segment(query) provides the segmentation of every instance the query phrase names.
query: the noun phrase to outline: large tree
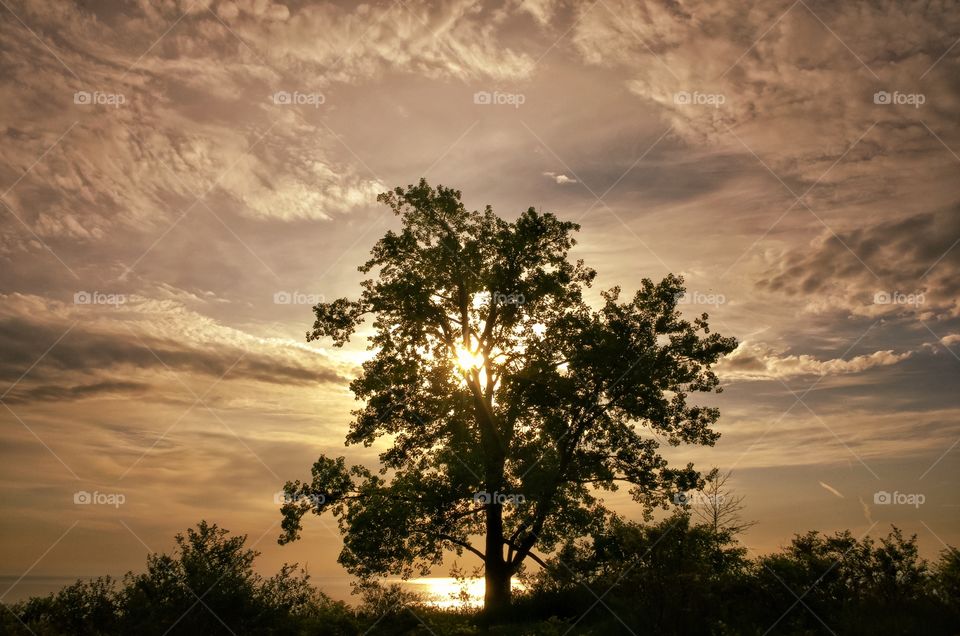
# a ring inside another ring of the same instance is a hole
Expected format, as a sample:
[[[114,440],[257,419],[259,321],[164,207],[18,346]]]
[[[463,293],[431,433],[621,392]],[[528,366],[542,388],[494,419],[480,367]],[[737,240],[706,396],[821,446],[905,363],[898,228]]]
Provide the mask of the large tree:
[[[403,228],[380,239],[360,271],[368,275],[358,300],[339,299],[314,306],[316,320],[306,340],[329,338],[339,347],[371,316],[373,330],[368,343],[373,355],[350,386],[363,408],[356,410],[346,443],[370,445],[383,436],[390,447],[380,454],[380,471],[345,464],[344,458],[320,457],[309,481],[287,482],[281,544],[298,539],[305,513],[337,515],[345,543],[339,561],[356,576],[424,574],[449,551],[469,551],[484,561],[486,609],[495,612],[509,605],[511,578],[527,559],[543,563],[534,550],[547,554],[562,540],[588,534],[610,515],[597,494],[624,484],[647,511],[667,505],[673,494],[702,486],[702,478],[692,465],[671,468],[659,453],[660,442],[712,445],[719,435],[711,429],[719,410],[687,402],[689,393],[721,391],[711,365],[735,348],[736,340],[710,333],[706,314],[686,321],[676,307],[684,291],[682,278],[670,275],[658,283],[643,278],[633,299],[621,301],[619,287],[604,291],[595,309],[583,297],[597,274],[582,262],[567,259],[579,226],[529,208],[512,223],[499,218],[488,205],[483,212],[466,210],[458,190],[421,182],[379,196],[400,218]]]

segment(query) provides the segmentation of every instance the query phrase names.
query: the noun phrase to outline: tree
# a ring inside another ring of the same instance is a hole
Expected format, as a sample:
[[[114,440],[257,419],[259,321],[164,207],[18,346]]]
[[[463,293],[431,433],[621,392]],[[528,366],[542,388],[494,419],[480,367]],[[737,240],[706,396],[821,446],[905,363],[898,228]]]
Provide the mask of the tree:
[[[739,534],[755,525],[755,521],[745,521],[741,514],[745,507],[743,503],[744,497],[740,495],[735,495],[727,485],[733,471],[721,473],[718,468],[714,468],[705,476],[705,482],[701,495],[693,508],[693,515],[695,519],[711,528],[715,533],[726,532],[732,536]]]
[[[332,512],[338,518],[345,544],[338,560],[357,576],[426,574],[447,550],[471,552],[484,561],[485,609],[494,614],[510,605],[510,579],[527,559],[544,564],[534,550],[550,552],[561,540],[586,534],[610,516],[596,492],[627,484],[638,503],[666,508],[672,494],[703,485],[693,465],[671,468],[658,452],[659,442],[641,430],[664,436],[669,443],[713,444],[719,435],[710,428],[719,416],[718,409],[687,403],[688,393],[721,391],[711,365],[735,348],[735,340],[710,333],[706,313],[689,322],[676,309],[684,290],[682,278],[670,275],[658,283],[644,278],[633,298],[621,303],[619,287],[602,292],[602,308],[592,309],[583,297],[597,275],[581,261],[567,259],[579,226],[529,208],[512,223],[501,219],[487,206],[483,212],[465,210],[458,190],[421,183],[378,196],[402,219],[402,229],[380,238],[360,272],[376,276],[363,281],[359,300],[339,299],[314,306],[316,320],[306,340],[328,338],[341,347],[368,316],[373,318],[369,348],[375,352],[350,387],[364,406],[355,412],[346,443],[370,445],[380,437],[390,437],[391,446],[378,457],[382,465],[378,475],[363,466],[346,467],[344,458],[319,457],[307,482],[287,482],[281,544],[298,539],[304,514]]]

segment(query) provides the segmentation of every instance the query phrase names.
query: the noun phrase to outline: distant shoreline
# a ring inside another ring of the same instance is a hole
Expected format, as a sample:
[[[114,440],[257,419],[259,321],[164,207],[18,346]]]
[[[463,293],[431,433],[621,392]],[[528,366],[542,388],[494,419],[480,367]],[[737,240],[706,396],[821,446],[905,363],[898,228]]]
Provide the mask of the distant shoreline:
[[[8,595],[7,590],[20,579],[20,575],[0,575],[0,595],[4,595],[2,603],[11,604],[37,596],[43,597],[55,592],[79,580],[92,580],[98,576],[78,575],[71,576],[49,575],[24,576]],[[351,595],[350,583],[355,579],[348,576],[311,576],[310,581],[315,587],[329,596],[334,600],[338,600],[353,604],[356,598]],[[123,579],[121,575],[114,577],[118,580]]]
[[[4,594],[3,603],[12,604],[33,597],[44,597],[80,580],[91,580],[98,577],[86,575],[65,576],[59,575],[41,575],[21,577],[17,575],[0,575],[0,595]],[[352,589],[349,584],[356,579],[348,576],[311,576],[310,581],[318,589],[334,600],[343,601],[352,605],[356,603],[356,597],[351,594]],[[447,599],[429,589],[431,582],[443,582],[449,586],[456,585],[450,577],[423,577],[405,581],[394,578],[387,579],[386,583],[400,583],[409,591],[423,594],[427,603],[442,607]],[[472,593],[476,596],[476,584],[480,581],[475,579]],[[6,593],[15,584],[12,592]],[[121,579],[122,575],[114,578]]]

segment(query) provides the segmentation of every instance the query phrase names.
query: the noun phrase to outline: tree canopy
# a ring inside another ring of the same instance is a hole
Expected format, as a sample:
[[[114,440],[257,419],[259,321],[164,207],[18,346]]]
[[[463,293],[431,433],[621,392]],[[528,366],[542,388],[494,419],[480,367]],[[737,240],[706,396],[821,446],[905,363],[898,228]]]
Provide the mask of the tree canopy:
[[[599,528],[610,515],[597,493],[624,485],[648,513],[654,506],[668,507],[672,494],[701,487],[704,481],[692,465],[670,466],[660,452],[660,444],[714,444],[719,410],[689,400],[691,393],[721,391],[711,366],[736,347],[736,340],[710,332],[706,313],[687,320],[677,308],[684,290],[682,278],[670,274],[658,283],[644,277],[632,298],[623,298],[619,286],[602,292],[592,307],[585,297],[597,274],[582,261],[569,259],[578,225],[529,207],[513,222],[498,217],[491,208],[468,212],[458,190],[421,183],[393,190],[378,197],[399,216],[403,227],[380,238],[360,271],[368,276],[356,301],[342,298],[314,306],[315,321],[307,341],[327,338],[342,347],[366,320],[373,320],[368,346],[374,354],[350,386],[362,406],[355,411],[346,442],[369,446],[382,437],[390,441],[377,472],[360,465],[348,467],[343,457],[319,457],[309,480],[286,483],[281,544],[298,539],[304,514],[330,512],[338,518],[345,543],[339,561],[357,576],[425,574],[448,550],[472,552],[484,561],[487,608],[497,609],[510,603],[510,579],[527,559],[538,561],[562,542]]]

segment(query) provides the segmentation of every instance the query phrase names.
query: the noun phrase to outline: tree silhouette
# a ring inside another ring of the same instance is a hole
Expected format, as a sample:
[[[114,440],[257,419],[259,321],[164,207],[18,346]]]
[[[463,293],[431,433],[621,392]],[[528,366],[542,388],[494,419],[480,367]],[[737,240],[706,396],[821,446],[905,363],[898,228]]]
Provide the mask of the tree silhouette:
[[[265,579],[252,567],[259,553],[246,545],[246,535],[233,535],[217,525],[203,521],[175,537],[176,547],[172,553],[152,553],[147,556],[146,570],[136,574],[130,571],[119,581],[109,576],[77,582],[45,597],[34,597],[5,608],[0,615],[0,634],[40,636],[99,636],[136,634],[140,636],[191,635],[215,635],[358,634],[352,611],[343,603],[334,601],[311,585],[308,575],[294,564],[284,564],[274,576]]]
[[[362,466],[347,467],[343,458],[319,457],[309,481],[286,483],[281,544],[298,539],[304,514],[333,512],[345,539],[339,561],[356,576],[426,574],[447,550],[471,552],[484,561],[486,610],[494,614],[510,605],[510,579],[527,559],[544,563],[534,550],[549,552],[562,540],[583,535],[604,522],[610,514],[595,494],[627,483],[633,498],[647,508],[666,507],[672,495],[704,484],[694,466],[670,467],[658,451],[660,435],[670,444],[691,443],[712,445],[719,435],[710,429],[720,415],[716,408],[687,404],[688,393],[721,391],[711,365],[735,348],[736,340],[710,333],[706,313],[688,322],[676,308],[684,290],[682,278],[670,275],[657,284],[646,278],[633,298],[621,303],[619,287],[602,292],[602,307],[593,310],[583,298],[597,272],[567,258],[579,226],[529,208],[514,223],[500,219],[488,205],[483,212],[466,211],[459,190],[416,184],[378,196],[402,219],[402,230],[386,232],[359,271],[376,276],[363,281],[359,300],[340,299],[314,306],[316,321],[306,340],[328,338],[341,347],[368,316],[374,320],[369,346],[374,353],[350,388],[364,406],[355,412],[346,443],[370,445],[383,436],[392,444],[380,457],[379,475]]]
[[[732,469],[723,474],[718,468],[713,468],[705,477],[705,482],[702,493],[698,493],[697,504],[692,509],[692,515],[695,520],[708,526],[716,533],[726,532],[732,535],[737,535],[756,525],[756,521],[745,520],[741,514],[744,509],[744,496],[735,494],[727,484],[732,474]]]

